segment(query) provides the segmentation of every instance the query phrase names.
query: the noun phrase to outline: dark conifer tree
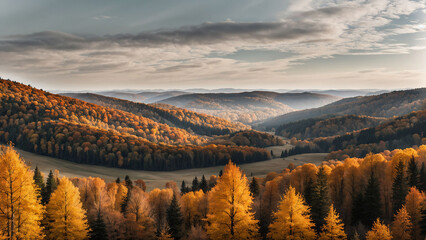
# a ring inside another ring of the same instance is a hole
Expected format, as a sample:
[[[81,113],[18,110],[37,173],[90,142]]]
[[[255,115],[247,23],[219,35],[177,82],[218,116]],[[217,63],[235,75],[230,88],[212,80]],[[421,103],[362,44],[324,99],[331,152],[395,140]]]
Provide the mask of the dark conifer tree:
[[[42,193],[44,192],[45,185],[43,177],[39,169],[38,170],[38,166],[37,165],[34,171],[34,177],[33,175],[34,182],[38,188],[37,191],[39,201],[42,197]]]
[[[126,175],[125,178],[125,183],[126,187],[130,190],[133,186],[133,182],[132,181],[128,175]]]
[[[352,215],[351,224],[354,226],[358,224],[359,222],[363,220],[364,204],[363,193],[361,192],[359,192],[355,197],[352,202]]]
[[[421,168],[420,167],[419,178],[419,189],[422,191],[426,191],[426,173],[425,164],[423,161]]]
[[[313,202],[313,198],[314,192],[313,194],[314,188],[314,183],[312,178],[309,178],[306,184],[306,186],[304,190],[304,198],[306,202],[309,206],[312,206]]]
[[[118,176],[115,182],[118,184],[122,182],[121,181],[119,177]]]
[[[206,179],[204,175],[202,175],[202,177],[201,181],[199,185],[199,189],[203,190],[204,193],[208,191],[208,184]]]
[[[419,188],[419,174],[417,166],[417,163],[413,155],[409,162],[407,168],[407,178],[408,186],[410,187],[414,187]]]
[[[179,204],[175,195],[174,195],[170,205],[167,210],[167,220],[169,227],[170,227],[169,232],[172,236],[175,239],[179,239],[182,237],[183,233],[183,218],[181,213]]]
[[[51,194],[56,190],[58,183],[56,177],[54,176],[52,171],[50,170],[46,183],[45,189],[43,193],[42,202],[43,204],[47,204],[49,202]]]
[[[192,191],[198,191],[200,189],[199,182],[197,177],[195,177],[192,182]]]
[[[90,226],[91,231],[90,232],[90,239],[93,240],[103,240],[108,239],[108,237],[106,229],[106,225],[101,215],[102,214],[98,214],[96,220],[91,223]]]
[[[257,197],[259,194],[259,185],[255,177],[253,177],[251,182],[250,183],[249,187],[250,191],[251,192],[253,197]]]
[[[328,214],[331,202],[329,194],[329,188],[328,183],[327,176],[323,167],[321,167],[317,174],[317,181],[313,189],[312,206],[312,217],[318,232],[325,222],[325,219]]]
[[[220,178],[223,174],[223,170],[220,170],[219,175]]]
[[[369,228],[373,227],[372,226],[374,221],[382,215],[381,208],[382,206],[379,191],[380,193],[380,184],[378,180],[375,176],[373,172],[372,172],[368,181],[368,182],[363,199],[363,204],[362,217],[363,223]]]
[[[187,191],[187,189],[185,181],[183,180],[181,184],[181,190],[180,188],[181,192],[182,195],[186,193]]]
[[[405,198],[408,192],[408,189],[404,172],[405,167],[403,162],[399,161],[395,168],[395,177],[393,181],[392,190],[392,205],[394,214],[400,209],[405,202]],[[376,194],[378,193],[377,191]]]
[[[130,189],[129,190],[125,196],[123,196],[123,200],[120,206],[120,212],[124,214],[125,213],[127,208],[128,202],[129,201],[131,192]]]

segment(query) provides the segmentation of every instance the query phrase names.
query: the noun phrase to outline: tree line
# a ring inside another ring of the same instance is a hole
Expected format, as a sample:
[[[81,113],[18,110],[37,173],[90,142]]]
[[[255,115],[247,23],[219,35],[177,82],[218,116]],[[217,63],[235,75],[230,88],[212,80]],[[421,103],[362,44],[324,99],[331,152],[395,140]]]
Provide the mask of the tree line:
[[[424,239],[426,232],[426,175],[425,171],[426,145],[415,148],[401,149],[368,155],[364,158],[348,158],[343,161],[328,161],[319,166],[312,164],[290,165],[281,172],[271,172],[263,178],[249,178],[234,164],[229,162],[219,176],[214,176],[207,180],[204,176],[200,182],[194,177],[193,186],[182,193],[175,182],[168,182],[164,189],[157,189],[147,192],[145,182],[140,179],[133,181],[128,177],[108,183],[99,178],[72,178],[60,177],[58,172],[50,172],[46,179],[37,168],[32,172],[11,146],[1,148],[0,156],[0,236],[5,239],[369,239]]]

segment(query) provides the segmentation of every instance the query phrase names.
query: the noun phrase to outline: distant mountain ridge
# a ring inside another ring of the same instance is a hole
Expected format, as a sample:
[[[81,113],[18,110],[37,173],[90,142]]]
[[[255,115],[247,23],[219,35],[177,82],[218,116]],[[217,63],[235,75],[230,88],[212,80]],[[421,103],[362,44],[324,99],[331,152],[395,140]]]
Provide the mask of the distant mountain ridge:
[[[358,97],[349,98],[345,98],[327,105],[321,107],[303,110],[289,113],[273,118],[264,121],[256,126],[260,129],[269,129],[276,128],[284,124],[310,118],[316,118],[328,115],[334,115],[338,116],[354,114],[355,115],[361,115],[377,117],[389,117],[405,115],[413,111],[422,110],[424,107],[426,96],[426,88],[399,91],[395,91],[378,95]]]
[[[283,93],[260,91],[252,91],[254,92],[230,93],[187,94],[178,96],[159,101],[161,103],[168,104],[198,112],[201,112],[227,119],[227,120],[238,121],[247,124],[268,118],[294,111],[297,109],[303,109],[311,107],[321,106],[342,99],[335,96],[304,92],[306,93]]]

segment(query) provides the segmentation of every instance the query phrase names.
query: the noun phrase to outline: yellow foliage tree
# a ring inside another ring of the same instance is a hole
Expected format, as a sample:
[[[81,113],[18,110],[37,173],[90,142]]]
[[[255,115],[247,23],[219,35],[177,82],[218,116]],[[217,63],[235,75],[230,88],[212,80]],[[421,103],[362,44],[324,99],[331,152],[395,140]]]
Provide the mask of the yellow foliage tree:
[[[73,185],[65,176],[60,181],[57,189],[52,194],[49,202],[47,206],[48,234],[49,239],[66,240],[73,239],[77,240],[80,239],[86,239],[88,235],[88,226],[84,210],[83,209],[78,188]]]
[[[413,238],[417,240],[423,240],[421,230],[420,222],[422,218],[422,202],[423,202],[425,198],[425,194],[421,192],[414,187],[412,187],[406,197],[406,209],[410,217],[411,222],[413,226]]]
[[[374,223],[372,229],[366,233],[366,240],[391,240],[392,238],[391,233],[388,227],[380,222],[380,219],[377,219]]]
[[[406,209],[405,205],[403,205],[403,207],[399,210],[395,216],[395,219],[392,224],[392,235],[394,239],[403,240],[408,240],[412,239],[411,232],[412,234],[412,224],[410,220],[410,217]]]
[[[225,166],[223,174],[218,181],[216,185],[211,191],[209,197],[209,211],[207,215],[207,220],[209,224],[207,227],[207,232],[211,239],[231,239],[235,240],[240,239],[255,239],[258,235],[258,229],[257,220],[254,219],[254,215],[251,211],[251,206],[253,201],[249,191],[248,181],[246,177],[234,163],[230,162]]]
[[[344,225],[339,217],[338,213],[335,210],[333,205],[331,205],[330,208],[328,215],[325,220],[326,222],[324,226],[322,227],[322,231],[320,235],[320,240],[336,240],[347,239],[347,237],[344,231]]]
[[[33,174],[21,159],[16,151],[10,146],[0,148],[0,235],[7,239],[38,239],[42,238],[42,229],[39,224],[42,218],[43,208],[37,198],[36,188],[33,179]]]
[[[315,239],[316,235],[313,229],[314,225],[310,217],[310,211],[309,207],[305,203],[303,197],[299,194],[297,194],[295,188],[290,187],[285,194],[279,205],[278,211],[274,215],[275,220],[269,227],[270,231],[267,236],[275,240],[276,239]]]

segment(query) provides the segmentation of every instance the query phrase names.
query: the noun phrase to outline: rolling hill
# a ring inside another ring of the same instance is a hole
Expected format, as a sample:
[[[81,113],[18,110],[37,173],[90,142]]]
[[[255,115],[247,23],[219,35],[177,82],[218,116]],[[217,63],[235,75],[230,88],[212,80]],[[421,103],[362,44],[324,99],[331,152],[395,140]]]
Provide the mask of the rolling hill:
[[[221,165],[226,164],[231,157],[234,162],[241,163],[267,160],[270,154],[265,150],[260,148],[217,145],[206,145],[208,137],[192,134],[183,129],[172,127],[135,114],[111,108],[101,106],[64,96],[53,94],[12,81],[0,79],[0,142],[5,143],[11,142],[21,149],[39,154],[63,159],[74,162],[132,169],[157,170],[170,170]]]
[[[151,105],[133,102],[116,98],[103,96],[90,93],[63,93],[62,95],[71,97],[99,105],[129,112],[141,116],[148,118],[156,122],[164,123],[170,126],[187,130],[189,132],[193,132],[200,135],[206,135],[210,136],[215,135],[222,135],[249,129],[249,127],[239,123],[235,123],[219,118],[175,107],[162,104],[151,104]]]
[[[160,101],[160,103],[168,104],[198,112],[205,113],[234,121],[238,121],[246,124],[251,123],[300,109],[304,109],[310,107],[318,107],[341,99],[335,96],[311,93],[282,93],[258,91],[253,92],[231,93],[188,94],[170,98]]]
[[[186,94],[188,94],[187,92],[181,91],[161,91],[145,92],[133,93],[135,92],[115,91],[110,91],[106,92],[99,92],[95,94],[97,94],[109,97],[112,97],[140,103],[153,103],[169,98]]]
[[[349,98],[345,98],[341,100],[321,107],[303,110],[289,113],[270,119],[258,124],[256,128],[263,129],[268,129],[277,128],[284,124],[305,119],[323,117],[329,115],[339,116],[348,115],[362,115],[376,117],[386,117],[401,116],[409,113],[413,111],[422,110],[425,106],[426,92],[426,88],[422,88],[418,89],[401,91],[395,91],[378,95],[368,96]]]

